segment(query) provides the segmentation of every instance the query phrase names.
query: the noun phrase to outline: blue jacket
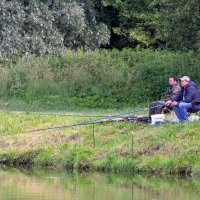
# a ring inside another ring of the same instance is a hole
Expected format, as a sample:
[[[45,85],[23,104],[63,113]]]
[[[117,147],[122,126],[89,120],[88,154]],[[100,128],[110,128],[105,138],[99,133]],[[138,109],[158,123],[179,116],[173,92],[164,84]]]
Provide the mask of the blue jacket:
[[[185,88],[182,87],[180,92],[179,93],[176,97],[172,98],[172,101],[175,101],[181,103],[179,102],[192,103],[192,110],[197,111],[199,111],[200,109],[200,92],[197,87],[195,83],[196,82],[190,81],[187,87]]]

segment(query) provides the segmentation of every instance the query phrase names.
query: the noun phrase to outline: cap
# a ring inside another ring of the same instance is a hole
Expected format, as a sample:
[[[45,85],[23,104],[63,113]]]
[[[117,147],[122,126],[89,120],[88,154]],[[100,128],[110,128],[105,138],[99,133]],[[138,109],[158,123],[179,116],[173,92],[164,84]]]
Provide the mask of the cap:
[[[182,81],[188,81],[189,83],[190,79],[188,76],[183,76],[183,77],[179,79]]]

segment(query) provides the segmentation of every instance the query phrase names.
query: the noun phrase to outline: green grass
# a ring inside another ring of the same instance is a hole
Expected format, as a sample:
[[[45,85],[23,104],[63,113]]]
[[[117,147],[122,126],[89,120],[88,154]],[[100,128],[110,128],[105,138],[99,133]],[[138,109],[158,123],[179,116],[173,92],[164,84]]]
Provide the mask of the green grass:
[[[99,115],[116,113],[129,111],[135,109],[139,109],[142,107],[148,107],[148,103],[142,104],[142,103],[137,106],[129,106],[125,106],[120,108],[109,108],[105,109],[101,108],[87,108],[73,104],[74,103],[66,103],[65,100],[69,98],[62,97],[60,100],[56,99],[50,101],[48,100],[42,99],[38,99],[31,102],[21,99],[9,99],[11,100],[0,99],[0,110],[5,111],[12,111],[33,112],[45,112],[49,113],[54,112],[62,114],[66,112],[73,114],[77,114],[81,115],[82,114]]]
[[[200,175],[200,122],[183,123],[179,124],[167,123],[162,126],[152,126],[139,123],[126,123],[122,122],[98,124],[95,125],[95,140],[96,148],[94,148],[93,139],[92,125],[77,127],[46,132],[38,132],[19,134],[17,133],[29,130],[52,127],[62,125],[66,125],[93,119],[92,118],[74,117],[63,117],[56,115],[46,116],[29,112],[23,113],[0,111],[0,163],[4,165],[18,167],[22,166],[27,167],[33,166],[36,167],[45,167],[64,168],[78,170],[94,170],[111,172],[132,172],[162,174],[191,175]],[[133,155],[132,152],[132,133],[133,135]]]

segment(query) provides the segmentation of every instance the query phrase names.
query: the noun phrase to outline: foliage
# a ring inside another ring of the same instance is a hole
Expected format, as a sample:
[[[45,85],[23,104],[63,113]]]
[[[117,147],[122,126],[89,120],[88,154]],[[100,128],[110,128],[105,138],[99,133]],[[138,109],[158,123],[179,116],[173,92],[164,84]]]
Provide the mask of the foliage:
[[[5,0],[0,1],[0,42],[1,46],[0,53],[0,58],[9,57],[32,54],[40,55],[45,53],[50,54],[55,54],[59,55],[63,53],[63,48],[68,47],[73,48],[94,49],[106,44],[109,42],[109,32],[106,25],[100,22],[97,22],[93,4],[90,0],[86,1],[64,0],[17,0],[15,1]]]
[[[110,18],[110,24],[115,34],[122,36],[127,40],[129,46],[134,46],[138,44],[145,47],[164,48],[169,48],[173,50],[180,50],[184,51],[191,50],[198,50],[200,42],[200,2],[196,0],[182,0],[178,1],[170,0],[141,0],[132,0],[134,1],[126,0],[103,0],[104,5],[106,8],[110,7],[114,9],[116,14],[114,18]],[[123,47],[123,44],[120,45]],[[107,14],[109,15],[109,11]]]
[[[0,93],[1,97],[5,99],[20,98],[29,102],[32,102],[40,100],[45,103],[48,102],[49,106],[54,104],[57,107],[64,104],[68,107],[73,105],[76,107],[86,107],[95,108],[99,107],[108,108],[119,108],[130,105],[132,106],[161,98],[168,84],[168,77],[172,75],[180,76],[185,75],[189,75],[199,86],[199,69],[200,65],[199,60],[199,55],[192,52],[186,53],[174,53],[167,51],[139,50],[125,49],[122,51],[114,50],[110,51],[106,50],[94,51],[89,51],[85,52],[80,50],[75,54],[71,51],[66,51],[64,56],[60,57],[54,56],[44,56],[39,58],[31,56],[26,59],[21,59],[15,63],[5,61],[0,70],[0,85],[1,83]]]
[[[78,48],[95,50],[94,49],[102,47],[117,48],[141,46],[147,48],[147,47],[163,49],[168,48],[172,50],[177,50],[186,51],[191,50],[198,51],[200,44],[200,2],[196,0],[182,0],[178,1],[168,0],[132,0],[74,0],[18,0],[14,1],[6,0],[2,0],[0,4],[0,45],[1,43],[0,56],[1,60],[7,57],[27,56],[29,54],[52,54],[61,55],[66,47],[75,50]]]

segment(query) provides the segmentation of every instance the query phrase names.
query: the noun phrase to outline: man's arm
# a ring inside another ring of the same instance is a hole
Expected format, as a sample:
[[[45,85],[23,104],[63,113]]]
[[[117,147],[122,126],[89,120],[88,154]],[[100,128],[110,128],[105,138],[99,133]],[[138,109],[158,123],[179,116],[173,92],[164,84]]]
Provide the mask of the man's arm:
[[[171,98],[172,103],[174,101],[178,102],[182,100],[183,93],[182,89],[181,91],[179,91],[178,95],[174,96],[176,97]]]

